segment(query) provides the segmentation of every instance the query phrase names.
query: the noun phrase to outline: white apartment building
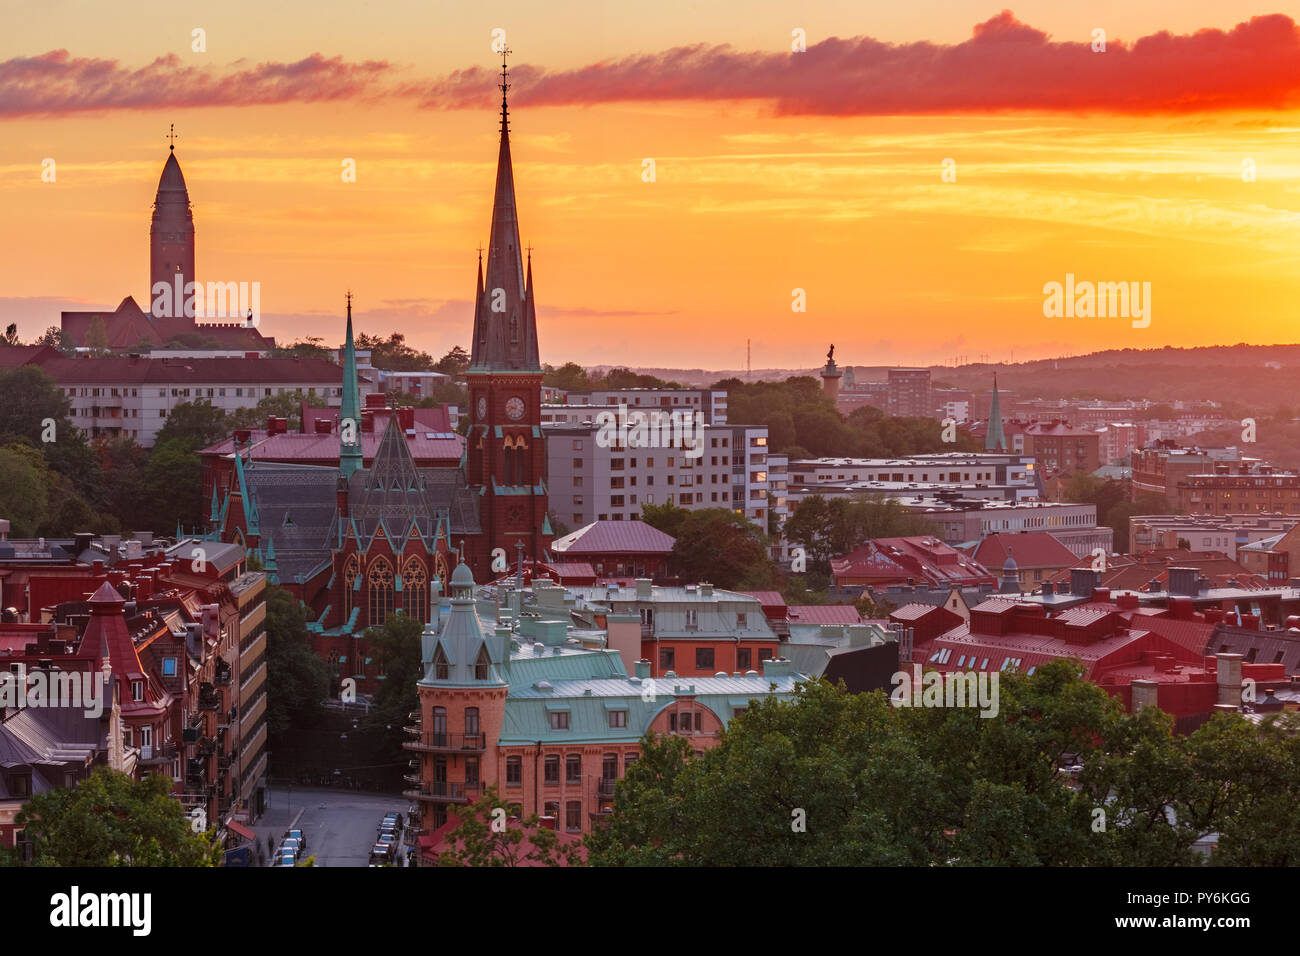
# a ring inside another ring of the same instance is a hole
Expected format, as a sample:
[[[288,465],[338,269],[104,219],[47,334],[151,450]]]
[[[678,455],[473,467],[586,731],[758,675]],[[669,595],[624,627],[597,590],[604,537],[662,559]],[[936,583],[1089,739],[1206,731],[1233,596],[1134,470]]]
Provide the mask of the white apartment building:
[[[727,391],[714,389],[664,388],[626,388],[568,392],[564,404],[571,406],[614,406],[625,404],[630,411],[646,410],[702,412],[705,424],[727,424]]]
[[[834,492],[854,491],[899,494],[912,490],[914,495],[946,488],[960,489],[969,497],[1002,497],[1018,500],[1040,497],[1034,457],[1004,453],[960,453],[954,452],[898,458],[855,459],[847,458],[798,459],[789,462],[788,477],[792,498],[797,486],[801,491],[800,497],[819,493],[818,489]]]
[[[328,361],[311,359],[166,358],[127,357],[116,358],[52,359],[42,366],[68,398],[72,423],[92,436],[133,438],[140,446],[150,448],[174,407],[202,399],[227,412],[253,407],[263,398],[301,391],[304,395],[319,397],[335,408],[341,403],[342,369]],[[368,381],[362,384],[363,393],[370,390]]]
[[[632,447],[599,439],[601,428],[595,424],[543,424],[548,458],[547,484],[551,511],[563,522],[574,529],[595,520],[640,520],[642,504],[671,504],[690,509],[725,507],[742,514],[766,531],[773,463],[769,461],[766,426],[705,424],[701,429],[702,447]]]

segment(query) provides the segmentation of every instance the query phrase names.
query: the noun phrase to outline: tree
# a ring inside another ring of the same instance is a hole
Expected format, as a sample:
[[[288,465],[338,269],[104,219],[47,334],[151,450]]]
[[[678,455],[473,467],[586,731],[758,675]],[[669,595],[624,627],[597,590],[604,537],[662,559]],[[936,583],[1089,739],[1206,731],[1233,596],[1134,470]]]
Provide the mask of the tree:
[[[46,464],[40,452],[25,442],[15,442],[0,447],[0,513],[11,521],[11,534],[17,538],[35,537],[49,515],[49,484]]]
[[[280,358],[307,358],[334,361],[334,352],[323,345],[323,338],[316,336],[308,336],[287,346],[278,346],[270,351],[270,356]]]
[[[72,348],[62,328],[58,326],[52,326],[47,328],[42,335],[34,344],[48,346],[66,354],[71,352]]]
[[[458,344],[448,351],[434,366],[434,370],[450,376],[454,379],[463,375],[470,362],[470,355]]]
[[[201,500],[201,461],[189,439],[178,437],[156,443],[148,459],[144,474],[145,513],[151,526],[168,534],[179,525],[195,528],[202,524],[206,516],[206,503]]]
[[[586,372],[579,364],[568,362],[560,367],[546,366],[543,381],[545,385],[568,391],[581,391],[592,387]]]
[[[37,446],[50,443],[45,441],[49,422],[54,424],[54,443],[78,440],[78,431],[72,424],[70,417],[70,403],[66,394],[43,369],[35,366],[21,366],[17,368],[0,371],[0,394],[5,398],[0,404],[0,434],[10,433],[21,436]]]
[[[541,826],[539,817],[535,813],[524,819],[510,816],[506,801],[502,799],[494,787],[488,787],[481,798],[461,811],[455,811],[457,826],[446,834],[446,847],[439,857],[439,866],[501,867],[574,865],[582,862],[582,848],[580,844],[562,845],[555,830]]]
[[[327,401],[322,397],[308,394],[299,389],[287,393],[262,397],[253,408],[242,407],[227,415],[222,437],[239,428],[265,428],[268,418],[273,416],[286,419],[286,425],[290,431],[300,429],[302,421],[302,402],[313,408],[327,407]]]
[[[642,504],[642,520],[658,530],[675,538],[679,536],[683,523],[691,511],[670,502],[658,505],[650,504]]]
[[[94,357],[103,357],[110,353],[106,326],[101,316],[94,316],[88,325],[83,344]]]
[[[274,585],[268,585],[266,592],[267,680],[277,691],[267,699],[267,719],[268,735],[275,740],[281,738],[292,729],[305,729],[316,726],[321,712],[321,702],[330,695],[329,676],[326,665],[314,651],[306,626],[307,616],[304,607],[289,591]]]
[[[423,675],[421,648],[422,622],[398,611],[389,615],[382,626],[368,628],[364,635],[366,649],[380,664],[385,677],[374,697],[375,705],[366,718],[366,726],[378,758],[397,760],[407,755],[395,735],[387,732],[388,726],[401,727],[406,721],[407,715],[419,708],[416,684]]]
[[[1172,718],[1152,706],[1126,715],[1117,699],[1081,677],[1077,660],[1059,659],[1041,665],[1031,677],[1011,670],[1000,674],[997,715],[984,716],[974,707],[894,707],[883,692],[852,694],[819,680],[801,686],[793,700],[758,699],[730,722],[716,747],[693,759],[690,743],[674,735],[643,740],[641,758],[620,781],[608,826],[592,832],[586,841],[592,865],[785,866],[868,865],[1195,865],[1201,861],[1193,845],[1208,832],[1221,834],[1215,862],[1295,864],[1300,846],[1300,825],[1293,808],[1300,795],[1300,744],[1293,735],[1267,725],[1258,729],[1235,714],[1218,714],[1189,737],[1174,736]],[[1061,770],[1069,764],[1082,768],[1068,777]]]
[[[19,338],[16,323],[11,323],[5,328],[4,333],[0,338],[0,347],[9,346],[18,346],[22,344]]]
[[[724,508],[688,511],[680,526],[671,554],[671,562],[677,576],[686,581],[708,581],[724,589],[759,589],[770,587],[775,575],[774,563],[768,554],[763,533],[743,517]]]
[[[216,866],[221,848],[204,836],[195,835],[179,801],[170,794],[174,783],[167,775],[152,774],[140,781],[101,765],[74,789],[59,788],[33,796],[15,818],[34,847],[33,864],[41,866],[87,867],[126,866]]]
[[[206,399],[195,399],[194,401],[184,402],[173,407],[167,416],[167,420],[155,438],[155,447],[173,441],[178,441],[191,450],[197,450],[208,446],[228,436],[232,430],[227,414]]]
[[[387,340],[363,333],[357,336],[355,342],[357,350],[370,350],[370,358],[372,366],[378,369],[401,371],[429,371],[434,369],[435,361],[427,353],[413,349],[405,341],[405,336],[398,332],[392,332]]]

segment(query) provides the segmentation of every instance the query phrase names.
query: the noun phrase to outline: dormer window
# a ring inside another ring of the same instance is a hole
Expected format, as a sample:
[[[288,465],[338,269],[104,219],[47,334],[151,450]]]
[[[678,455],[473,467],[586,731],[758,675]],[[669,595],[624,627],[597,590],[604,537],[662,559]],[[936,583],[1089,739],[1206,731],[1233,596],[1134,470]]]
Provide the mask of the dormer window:
[[[131,683],[131,695],[133,701],[142,701],[144,698],[144,688],[142,680],[133,680]]]
[[[440,680],[445,680],[449,679],[449,665],[445,654],[441,646],[437,646],[433,659],[435,679]]]
[[[490,659],[485,647],[480,649],[475,666],[475,680],[480,680],[484,681],[488,679],[489,675]]]

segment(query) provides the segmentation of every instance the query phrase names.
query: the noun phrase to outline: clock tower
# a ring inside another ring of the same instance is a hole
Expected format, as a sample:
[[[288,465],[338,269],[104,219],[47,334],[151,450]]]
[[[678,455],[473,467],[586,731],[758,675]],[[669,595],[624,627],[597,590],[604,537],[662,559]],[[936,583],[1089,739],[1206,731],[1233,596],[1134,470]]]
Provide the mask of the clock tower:
[[[467,482],[480,493],[480,521],[489,553],[504,548],[504,561],[513,568],[520,542],[526,558],[541,559],[553,536],[547,517],[546,456],[540,413],[543,372],[539,360],[530,252],[526,266],[520,240],[510,151],[507,101],[508,73],[503,61],[500,87],[502,91],[500,145],[487,264],[480,249],[470,365],[466,373],[470,402],[466,457]],[[484,568],[487,578],[503,573]]]

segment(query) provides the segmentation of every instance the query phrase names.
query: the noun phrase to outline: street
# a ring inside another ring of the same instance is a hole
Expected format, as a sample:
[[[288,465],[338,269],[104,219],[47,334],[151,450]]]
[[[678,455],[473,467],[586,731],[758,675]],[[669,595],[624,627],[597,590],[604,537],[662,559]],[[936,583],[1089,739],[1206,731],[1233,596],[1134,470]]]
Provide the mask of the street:
[[[274,788],[269,791],[269,808],[253,828],[265,852],[268,836],[278,845],[286,830],[293,825],[303,830],[307,846],[306,857],[315,856],[315,866],[338,867],[366,867],[381,818],[388,811],[398,811],[406,819],[409,803],[400,796],[319,789],[288,789]],[[405,865],[406,845],[403,841],[395,861],[396,865]]]

